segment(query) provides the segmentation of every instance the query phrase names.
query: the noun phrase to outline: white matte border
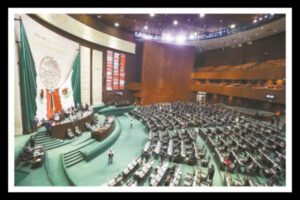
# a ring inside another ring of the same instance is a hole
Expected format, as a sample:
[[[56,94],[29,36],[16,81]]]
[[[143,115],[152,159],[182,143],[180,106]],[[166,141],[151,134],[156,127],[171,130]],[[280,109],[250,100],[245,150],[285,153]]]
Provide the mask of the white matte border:
[[[134,13],[138,14],[149,13],[209,13],[215,14],[236,13],[234,14],[243,13],[250,13],[254,14],[259,13],[267,13],[286,14],[286,122],[286,158],[287,162],[286,167],[286,187],[200,187],[178,187],[174,188],[168,187],[115,187],[61,187],[33,187],[29,186],[23,187],[15,187],[14,184],[14,103],[9,103],[9,135],[8,140],[9,144],[8,171],[9,179],[8,186],[9,192],[83,192],[134,192],[160,192],[164,191],[169,192],[292,192],[292,174],[291,170],[292,156],[292,145],[291,141],[292,137],[292,119],[291,115],[292,109],[291,100],[292,88],[292,78],[291,74],[292,54],[291,50],[292,34],[292,8],[146,8],[128,8],[124,9],[120,8],[86,8],[82,9],[78,8],[10,8],[8,13],[9,21],[9,34],[8,32],[9,39],[9,88],[8,86],[9,102],[14,98],[14,37],[14,14],[27,13],[81,13]]]

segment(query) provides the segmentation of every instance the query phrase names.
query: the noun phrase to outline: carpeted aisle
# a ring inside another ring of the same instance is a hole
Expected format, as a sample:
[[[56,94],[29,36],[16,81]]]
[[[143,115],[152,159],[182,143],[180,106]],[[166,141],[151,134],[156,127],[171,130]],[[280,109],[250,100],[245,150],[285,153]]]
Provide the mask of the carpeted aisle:
[[[110,147],[114,152],[113,164],[108,164],[107,149],[106,151],[89,162],[84,161],[67,169],[70,176],[76,185],[81,186],[98,186],[104,184],[121,173],[124,168],[126,168],[127,164],[129,163],[137,157],[140,156],[141,150],[146,142],[148,137],[148,132],[144,127],[142,123],[135,119],[125,115],[117,117],[121,125],[121,134],[115,143]],[[131,130],[129,122],[132,118],[133,122],[133,127]]]

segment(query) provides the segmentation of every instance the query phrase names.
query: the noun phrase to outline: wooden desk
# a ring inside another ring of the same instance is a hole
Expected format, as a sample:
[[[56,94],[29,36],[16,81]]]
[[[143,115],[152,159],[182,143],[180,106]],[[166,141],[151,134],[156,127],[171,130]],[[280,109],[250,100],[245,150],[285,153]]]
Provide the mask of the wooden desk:
[[[111,123],[106,126],[103,127],[92,132],[91,137],[99,141],[102,141],[103,140],[111,134],[115,127],[115,121],[114,119]]]
[[[68,138],[67,133],[68,128],[71,128],[74,133],[75,131],[75,126],[79,126],[78,127],[81,131],[85,131],[86,129],[85,123],[88,122],[90,124],[93,116],[93,111],[86,111],[83,113],[87,113],[86,116],[72,121],[62,122],[59,124],[55,125],[51,127],[51,136],[55,138],[64,139]]]

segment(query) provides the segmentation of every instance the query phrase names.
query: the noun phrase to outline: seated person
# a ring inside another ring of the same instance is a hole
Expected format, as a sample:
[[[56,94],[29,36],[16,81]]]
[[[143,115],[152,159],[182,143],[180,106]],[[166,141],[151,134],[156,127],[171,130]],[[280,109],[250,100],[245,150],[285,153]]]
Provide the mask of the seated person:
[[[229,169],[232,165],[231,162],[228,157],[225,157],[224,159],[225,167],[226,165]]]
[[[267,185],[270,186],[279,185],[280,179],[280,170],[277,170],[276,173],[267,180]]]
[[[85,110],[89,110],[89,106],[86,102],[85,109]]]
[[[77,103],[76,105],[76,109],[79,110],[81,110],[81,106],[80,103]]]
[[[67,134],[70,139],[74,138],[75,136],[76,135],[72,132],[71,128],[68,128]]]
[[[247,166],[246,166],[245,170],[245,174],[252,175],[253,176],[257,168],[257,164],[256,166],[254,162],[251,162],[251,164]]]
[[[82,134],[82,132],[80,131],[78,126],[76,126],[75,129],[75,134],[78,136]]]
[[[24,150],[20,155],[17,161],[19,160],[23,161],[30,160],[33,158],[34,147],[31,147],[29,143]]]
[[[69,120],[72,121],[73,121],[73,113],[72,111],[69,115]]]
[[[53,116],[54,121],[59,121],[60,119],[60,117],[58,113],[54,113]]]
[[[85,123],[85,124],[87,131],[93,131],[91,124],[88,122]]]

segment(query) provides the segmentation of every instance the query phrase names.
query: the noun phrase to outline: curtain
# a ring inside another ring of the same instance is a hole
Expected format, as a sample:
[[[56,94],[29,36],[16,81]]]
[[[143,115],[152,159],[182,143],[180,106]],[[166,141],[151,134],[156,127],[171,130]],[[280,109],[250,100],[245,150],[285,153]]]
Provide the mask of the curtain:
[[[31,52],[24,27],[22,21],[21,22],[20,34],[21,36],[21,68],[20,72],[21,86],[21,91],[22,113],[22,119],[24,132],[29,132],[32,130],[31,127],[31,123],[36,113],[37,108],[36,103],[37,87],[36,83],[36,79],[37,73],[36,75],[35,65]]]
[[[47,119],[51,119],[54,113],[52,108],[53,106],[52,97],[51,92],[47,89],[46,90],[47,107]]]
[[[74,104],[76,105],[78,102],[80,105],[81,99],[80,82],[80,54],[78,51],[78,54],[73,65],[73,70],[71,82],[72,82],[72,86],[73,94]]]
[[[58,111],[62,112],[62,106],[60,97],[59,92],[59,88],[56,88],[52,93],[53,102],[54,104],[54,109],[55,107],[54,112],[57,113]]]
[[[47,107],[47,119],[51,119],[53,116],[53,114],[59,112],[57,111],[62,111],[62,106],[60,97],[59,92],[59,88],[54,89],[56,90],[52,90],[46,89]]]

